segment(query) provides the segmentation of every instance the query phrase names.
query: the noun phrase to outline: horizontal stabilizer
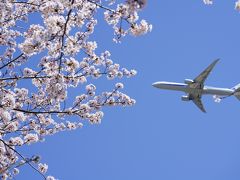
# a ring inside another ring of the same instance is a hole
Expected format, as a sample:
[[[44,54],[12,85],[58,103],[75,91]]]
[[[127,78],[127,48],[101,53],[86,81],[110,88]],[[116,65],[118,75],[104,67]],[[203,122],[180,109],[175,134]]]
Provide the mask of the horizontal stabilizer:
[[[236,92],[235,91],[234,95],[239,101],[240,99],[240,91]]]
[[[238,84],[232,88],[234,91],[233,95],[239,100],[240,100],[240,84]]]

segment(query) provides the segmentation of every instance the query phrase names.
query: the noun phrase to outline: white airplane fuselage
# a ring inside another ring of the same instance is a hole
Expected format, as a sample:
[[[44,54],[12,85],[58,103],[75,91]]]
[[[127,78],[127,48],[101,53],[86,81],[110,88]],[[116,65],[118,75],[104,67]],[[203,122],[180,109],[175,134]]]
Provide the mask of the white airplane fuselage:
[[[192,88],[188,86],[188,84],[183,83],[179,83],[171,82],[159,81],[161,82],[157,82],[153,83],[153,86],[157,88],[162,89],[171,90],[180,91],[191,94],[205,94],[214,95],[225,96],[229,96],[233,94],[235,90],[227,88],[222,88],[207,86],[203,85],[205,86],[201,89]]]

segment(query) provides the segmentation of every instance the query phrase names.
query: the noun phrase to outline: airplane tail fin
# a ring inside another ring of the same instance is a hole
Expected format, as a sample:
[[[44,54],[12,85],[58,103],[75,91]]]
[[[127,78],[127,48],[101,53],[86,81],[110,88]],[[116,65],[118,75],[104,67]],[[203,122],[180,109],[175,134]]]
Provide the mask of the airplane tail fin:
[[[234,91],[233,95],[239,100],[240,100],[240,84],[238,84],[232,88]]]

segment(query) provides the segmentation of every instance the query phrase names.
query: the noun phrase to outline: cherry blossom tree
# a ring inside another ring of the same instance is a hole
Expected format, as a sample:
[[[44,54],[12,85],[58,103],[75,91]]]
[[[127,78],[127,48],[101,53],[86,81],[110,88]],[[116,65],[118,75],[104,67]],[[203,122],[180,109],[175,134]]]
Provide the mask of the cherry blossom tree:
[[[112,0],[0,0],[0,7],[0,120],[0,175],[3,180],[14,178],[19,172],[21,166],[28,165],[45,179],[54,180],[54,177],[45,175],[49,166],[41,161],[39,155],[26,156],[19,153],[19,149],[27,145],[41,141],[47,136],[66,130],[74,130],[83,126],[83,122],[87,121],[91,124],[99,124],[103,116],[102,107],[109,106],[132,106],[136,101],[120,91],[123,87],[123,83],[117,83],[112,90],[104,92],[98,92],[96,86],[88,81],[94,81],[101,77],[105,77],[109,80],[117,78],[131,77],[136,74],[136,70],[129,70],[112,61],[108,50],[97,55],[97,42],[89,40],[97,24],[96,16],[102,16],[107,23],[113,28],[113,38],[114,42],[120,42],[123,37],[127,35],[139,36],[151,31],[152,26],[144,20],[139,19],[138,13],[146,5],[146,0],[129,0],[116,2]],[[74,98],[69,98],[69,89],[80,87],[85,90]],[[29,19],[34,16],[38,20],[38,24],[31,23]],[[29,66],[29,62],[33,60],[38,62],[36,66]],[[28,87],[20,86],[23,81],[28,83]]]

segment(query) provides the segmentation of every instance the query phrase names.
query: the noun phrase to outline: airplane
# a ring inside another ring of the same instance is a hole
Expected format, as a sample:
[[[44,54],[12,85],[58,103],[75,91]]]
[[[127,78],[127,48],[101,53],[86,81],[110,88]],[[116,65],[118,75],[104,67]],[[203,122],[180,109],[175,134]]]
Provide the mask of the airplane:
[[[231,88],[221,88],[217,87],[205,86],[204,83],[207,78],[208,77],[212,70],[219,60],[219,59],[216,60],[212,62],[203,72],[194,79],[185,79],[184,83],[168,82],[162,81],[153,83],[152,86],[156,87],[156,88],[169,90],[182,91],[186,93],[186,95],[184,95],[180,98],[184,101],[193,101],[196,106],[203,112],[206,113],[206,111],[201,100],[203,94],[204,95],[214,95],[214,96],[217,100],[221,100],[222,99],[233,95],[240,100],[240,84],[237,85],[230,89]]]

